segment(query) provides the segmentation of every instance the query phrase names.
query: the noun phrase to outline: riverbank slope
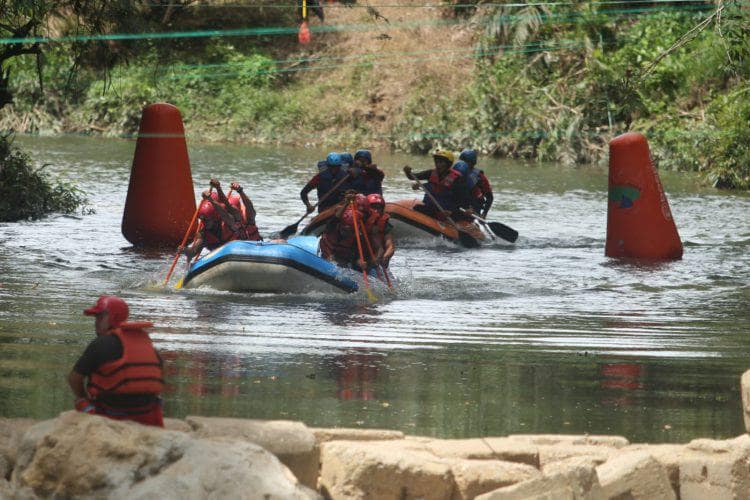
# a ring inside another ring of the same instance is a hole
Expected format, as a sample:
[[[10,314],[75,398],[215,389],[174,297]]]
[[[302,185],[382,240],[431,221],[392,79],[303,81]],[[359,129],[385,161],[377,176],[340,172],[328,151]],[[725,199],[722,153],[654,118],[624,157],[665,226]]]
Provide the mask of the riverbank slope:
[[[379,0],[363,4],[326,4],[325,24],[311,19],[313,43],[298,45],[292,14],[260,17],[261,6],[239,1],[233,9],[219,5],[189,8],[169,25],[148,28],[183,33],[180,37],[121,41],[106,38],[113,62],[106,67],[75,58],[66,43],[51,44],[43,68],[44,90],[40,92],[34,58],[19,57],[12,67],[16,103],[0,111],[0,127],[26,133],[135,134],[142,105],[157,101],[170,101],[182,110],[191,139],[205,141],[277,143],[348,148],[385,144],[395,149],[423,153],[439,146],[457,150],[472,146],[488,154],[573,164],[603,161],[608,140],[629,129],[647,134],[661,168],[703,171],[714,186],[747,189],[750,185],[750,60],[745,28],[749,10],[734,3],[722,4],[719,11],[711,2],[685,2],[665,4],[613,3],[484,5],[471,3],[434,5],[408,0],[396,4]],[[241,26],[250,34],[242,36],[228,29]],[[205,36],[205,29],[221,27],[215,36]]]

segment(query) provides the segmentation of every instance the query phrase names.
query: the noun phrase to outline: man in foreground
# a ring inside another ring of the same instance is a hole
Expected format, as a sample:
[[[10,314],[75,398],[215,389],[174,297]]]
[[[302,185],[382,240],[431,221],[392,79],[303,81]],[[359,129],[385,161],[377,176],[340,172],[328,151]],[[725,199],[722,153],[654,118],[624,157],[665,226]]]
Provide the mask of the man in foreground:
[[[76,398],[75,406],[77,410],[87,413],[105,416],[117,420],[131,420],[142,424],[163,427],[163,415],[160,395],[163,389],[162,360],[155,349],[145,329],[154,325],[148,322],[126,322],[129,311],[125,301],[116,296],[101,296],[95,305],[85,310],[84,315],[95,316],[95,332],[97,337],[87,347],[68,376],[68,382]]]

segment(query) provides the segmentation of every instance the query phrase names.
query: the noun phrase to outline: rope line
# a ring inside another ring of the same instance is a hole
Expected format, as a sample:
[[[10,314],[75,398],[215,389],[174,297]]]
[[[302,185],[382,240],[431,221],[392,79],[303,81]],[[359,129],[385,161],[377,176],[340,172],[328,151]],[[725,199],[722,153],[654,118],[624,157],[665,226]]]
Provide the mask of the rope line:
[[[288,27],[279,26],[273,27],[244,28],[223,30],[219,29],[169,32],[137,33],[119,33],[92,35],[73,35],[58,37],[48,37],[0,38],[0,45],[18,45],[85,42],[98,41],[152,40],[224,37],[292,35],[298,32],[298,26]],[[432,20],[397,23],[390,23],[386,25],[372,24],[326,25],[318,25],[310,27],[311,31],[318,33],[361,31],[385,31],[416,28],[426,26],[440,27],[462,25],[476,26],[498,24],[502,21],[520,21],[529,18],[523,15],[504,15],[494,17],[482,23],[460,20]],[[711,5],[689,5],[667,9],[654,7],[603,10],[595,13],[586,13],[540,14],[543,23],[556,22],[565,23],[572,19],[590,15],[607,16],[622,16],[648,13],[681,12],[701,12],[714,9]]]

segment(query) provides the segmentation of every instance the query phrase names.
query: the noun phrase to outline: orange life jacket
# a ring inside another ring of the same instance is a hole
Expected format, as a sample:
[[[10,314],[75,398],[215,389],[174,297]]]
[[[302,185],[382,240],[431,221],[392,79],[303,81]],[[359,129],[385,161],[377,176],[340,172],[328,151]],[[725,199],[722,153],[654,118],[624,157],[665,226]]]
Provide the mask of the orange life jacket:
[[[134,322],[130,323],[122,323],[119,327],[112,330],[110,334],[118,337],[122,343],[123,351],[122,357],[99,366],[90,376],[87,389],[90,395],[95,399],[99,396],[106,394],[161,394],[164,384],[161,363],[145,328],[154,326],[147,322]]]

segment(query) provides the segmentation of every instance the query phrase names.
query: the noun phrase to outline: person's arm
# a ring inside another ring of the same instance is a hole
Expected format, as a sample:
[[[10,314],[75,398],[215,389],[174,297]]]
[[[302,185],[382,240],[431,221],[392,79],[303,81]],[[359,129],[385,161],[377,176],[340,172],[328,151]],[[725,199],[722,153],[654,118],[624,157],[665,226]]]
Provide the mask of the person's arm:
[[[393,236],[390,227],[387,227],[384,237],[384,251],[382,259],[383,266],[387,268],[391,259],[395,252],[395,246]],[[388,222],[387,226],[391,226]]]
[[[203,197],[211,204],[218,214],[221,219],[230,229],[234,226],[239,222],[241,222],[241,213],[239,214],[239,218],[236,218],[232,215],[219,203],[209,197]]]
[[[231,186],[240,196],[243,203],[245,207],[246,215],[249,221],[254,221],[256,214],[253,203],[250,199],[245,193],[243,187],[237,183],[233,183]]]
[[[210,185],[215,188],[218,195],[218,202],[225,205],[229,205],[229,201],[225,194],[221,188],[220,183],[217,179],[213,178],[210,181]]]
[[[487,177],[482,173],[480,176],[480,183],[484,196],[484,201],[481,218],[486,218],[489,211],[494,200],[493,192],[491,186]]]
[[[72,369],[68,376],[68,383],[74,395],[78,399],[88,399],[88,396],[85,390],[85,384],[84,386],[85,377]]]
[[[343,202],[337,208],[334,214],[335,218],[339,219],[342,217],[345,210],[350,207],[351,203],[355,200],[356,193],[352,192],[348,192],[345,196]]]
[[[314,212],[314,207],[309,201],[308,197],[308,193],[313,189],[317,187],[319,180],[319,174],[316,174],[303,188],[300,194],[301,199],[305,205],[308,213]]]
[[[205,226],[200,222],[194,238],[190,246],[186,247],[178,247],[178,252],[186,255],[189,261],[191,260],[202,251],[204,244],[204,234],[203,234]]]

